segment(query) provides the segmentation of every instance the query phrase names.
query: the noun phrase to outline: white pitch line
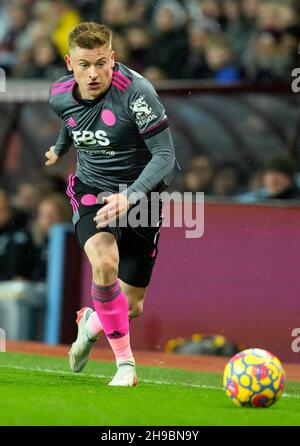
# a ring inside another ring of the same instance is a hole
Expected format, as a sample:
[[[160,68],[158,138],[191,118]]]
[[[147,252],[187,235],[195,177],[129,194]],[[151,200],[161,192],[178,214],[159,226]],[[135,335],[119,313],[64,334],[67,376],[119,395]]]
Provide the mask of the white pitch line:
[[[42,368],[38,367],[34,368],[30,368],[19,366],[11,365],[0,365],[0,369],[3,368],[8,368],[32,372],[41,372],[58,375],[67,375],[72,376],[76,379],[75,377],[88,377],[106,379],[110,379],[111,376],[100,374],[91,374],[83,373],[79,375],[78,373],[62,370],[55,370]],[[144,379],[139,381],[149,384],[168,385],[179,385],[187,387],[224,391],[224,388],[219,386],[204,385],[192,383],[177,382],[171,381],[159,380],[161,381],[155,380]],[[300,395],[295,395],[284,393],[282,396],[287,398],[300,399]]]
[[[38,367],[34,368],[29,368],[20,366],[10,365],[0,365],[0,368],[10,368],[18,370],[30,371],[31,372],[42,372],[59,375],[63,374],[66,375],[70,375],[74,377],[79,376],[83,377],[81,376],[96,378],[110,379],[111,377],[110,375],[96,374],[91,374],[83,373],[79,375],[79,373],[72,372],[63,370],[59,370],[47,369]],[[144,379],[140,381],[150,384],[154,384],[175,385],[180,385],[192,387],[209,389],[218,390],[222,390],[222,387],[203,385],[191,383],[174,382],[162,381]]]

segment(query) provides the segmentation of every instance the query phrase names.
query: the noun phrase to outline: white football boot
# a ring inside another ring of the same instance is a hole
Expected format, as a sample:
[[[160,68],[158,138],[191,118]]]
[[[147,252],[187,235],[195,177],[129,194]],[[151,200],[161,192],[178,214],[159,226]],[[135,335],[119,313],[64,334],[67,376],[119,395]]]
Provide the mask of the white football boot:
[[[88,338],[87,326],[87,322],[89,318],[94,311],[88,307],[84,307],[77,312],[77,317],[76,322],[78,326],[78,332],[76,340],[72,345],[69,354],[69,361],[70,367],[73,372],[80,372],[84,368],[88,361],[90,352],[94,344],[99,338],[99,336],[92,339]]]
[[[138,385],[138,379],[135,366],[135,362],[133,358],[132,360],[117,361],[117,370],[116,374],[112,380],[110,381],[108,385],[113,386],[134,386]]]

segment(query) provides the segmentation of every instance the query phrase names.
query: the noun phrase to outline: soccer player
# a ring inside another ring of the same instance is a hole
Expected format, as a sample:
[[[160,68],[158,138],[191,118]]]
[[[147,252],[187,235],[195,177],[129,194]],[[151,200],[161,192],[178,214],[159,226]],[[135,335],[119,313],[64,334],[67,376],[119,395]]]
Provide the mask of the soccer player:
[[[88,361],[90,350],[103,330],[116,357],[117,373],[108,385],[115,386],[132,386],[138,384],[134,357],[130,345],[129,320],[141,314],[145,296],[157,255],[159,232],[162,220],[160,211],[156,222],[147,227],[122,227],[118,224],[109,224],[126,215],[139,204],[142,193],[149,198],[152,191],[159,192],[169,185],[178,168],[165,110],[152,85],[142,76],[116,61],[112,45],[112,32],[106,26],[92,22],[85,22],[76,26],[69,34],[69,54],[64,57],[70,74],[54,83],[50,92],[50,106],[62,121],[61,130],[56,144],[45,153],[47,166],[58,163],[73,143],[77,151],[77,169],[75,175],[70,175],[67,192],[73,209],[73,220],[76,236],[80,246],[85,252],[92,267],[92,282],[91,293],[95,311],[86,307],[77,312],[78,335],[69,352],[70,366],[73,371],[80,372]],[[120,185],[124,185],[124,190],[120,190]]]

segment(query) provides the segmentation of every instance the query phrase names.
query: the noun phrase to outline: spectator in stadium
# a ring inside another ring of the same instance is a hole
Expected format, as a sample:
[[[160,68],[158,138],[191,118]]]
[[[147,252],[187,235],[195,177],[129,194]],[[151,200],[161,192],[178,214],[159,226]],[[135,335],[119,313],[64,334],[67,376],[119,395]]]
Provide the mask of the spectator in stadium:
[[[14,206],[22,213],[26,215],[28,222],[32,221],[36,214],[37,209],[39,202],[41,198],[41,193],[39,188],[32,182],[28,181],[25,181],[19,184],[15,195],[13,199]]]
[[[260,6],[262,4],[262,0],[242,0],[241,3],[241,12],[245,23],[247,23],[251,26],[255,27],[256,22],[257,18],[257,14]]]
[[[228,161],[220,164],[216,169],[215,175],[213,179],[212,192],[213,195],[221,197],[232,197],[236,195],[241,192],[245,183],[244,175],[241,169],[235,162]]]
[[[225,30],[229,30],[227,29],[232,25],[236,23],[240,17],[241,13],[240,2],[240,0],[224,0],[223,3],[223,12],[225,20]]]
[[[235,13],[234,13],[224,6],[224,12],[226,19],[226,24],[224,32],[225,37],[227,38],[233,49],[241,67],[246,63],[248,50],[252,43],[253,38],[256,36],[257,30],[257,15],[261,0],[241,0],[238,5],[239,13],[238,17],[234,18]]]
[[[58,52],[63,59],[68,50],[65,37],[68,33],[75,25],[81,21],[81,17],[79,11],[73,6],[71,1],[65,0],[51,0],[51,14],[56,20],[53,28],[51,34],[51,38],[53,42],[56,47]]]
[[[12,76],[18,78],[22,78],[27,76],[27,72],[32,63],[31,57],[32,55],[34,45],[38,44],[42,40],[49,38],[54,20],[51,16],[50,11],[50,1],[45,0],[32,4],[30,11],[30,18],[22,35],[22,39],[18,39],[18,44],[16,50],[16,60],[11,73]]]
[[[281,37],[280,50],[282,57],[287,60],[291,68],[290,71],[291,74],[292,68],[299,66],[299,56],[298,51],[300,43],[300,27],[288,27],[284,32]]]
[[[33,45],[29,54],[28,60],[25,66],[23,63],[16,67],[15,73],[18,73],[18,78],[21,75],[26,78],[45,78],[51,80],[53,80],[59,76],[63,76],[66,72],[64,64],[55,47],[49,38],[45,38],[34,44]],[[23,67],[23,73],[21,72]]]
[[[95,1],[96,0],[73,0],[73,4],[76,6],[80,13],[83,19],[87,21],[94,20],[98,13],[99,7],[99,0]]]
[[[184,175],[184,179],[183,188],[182,192],[203,192],[206,194],[211,194],[212,184],[214,173],[214,167],[211,158],[205,154],[201,154],[193,157],[190,162],[187,170]]]
[[[213,8],[209,8],[203,9],[203,3],[196,0],[192,1],[188,0],[184,0],[180,2],[184,5],[185,10],[186,10],[188,15],[188,19],[187,24],[195,23],[201,28],[208,27],[216,30],[221,31],[221,29],[216,17],[219,17],[219,10],[220,12],[219,5],[216,10],[216,15],[213,11]]]
[[[130,22],[130,15],[129,13],[130,9],[129,5],[128,0],[103,0],[100,5],[100,21],[105,23],[115,32],[124,35],[126,30],[127,30]]]
[[[251,173],[250,173],[246,190],[239,193],[234,198],[240,203],[254,203],[266,199],[267,192],[263,184],[263,177],[264,171],[262,167],[258,167]]]
[[[257,31],[256,36],[252,39],[251,44],[245,54],[244,60],[248,79],[255,83],[275,82],[290,81],[291,72],[295,65],[298,45],[299,41],[299,37],[292,34],[298,28],[293,26],[300,21],[297,12],[293,6],[288,4],[280,4],[279,2],[271,1],[269,2],[263,2],[258,9],[257,18]],[[291,35],[288,30],[291,25]]]
[[[281,6],[281,14],[280,19],[282,23],[282,27],[284,31],[294,33],[299,39],[300,19],[300,7],[299,2],[291,2],[293,3],[283,4]]]
[[[262,83],[279,81],[281,76],[280,68],[281,62],[279,58],[279,41],[278,36],[270,32],[263,32],[257,36],[252,46],[248,55],[249,57],[246,67],[246,77],[253,82],[258,84]]]
[[[139,0],[131,0],[130,5],[130,23],[132,27],[146,27],[149,22],[151,18],[152,12],[155,6],[156,6],[153,0],[143,0],[142,2]]]
[[[145,78],[151,82],[157,82],[165,80],[169,79],[168,78],[167,73],[159,67],[150,65],[151,66],[146,67],[142,73],[142,74]]]
[[[17,3],[13,3],[8,10],[9,27],[7,27],[6,32],[3,36],[0,45],[0,66],[5,69],[7,74],[10,74],[17,61],[18,49],[25,35],[26,28],[29,21],[29,15],[27,9],[22,5]]]
[[[300,200],[300,190],[296,183],[295,175],[297,166],[295,162],[291,157],[287,156],[279,156],[272,159],[266,166],[264,170],[263,179],[263,184],[266,189],[267,198],[272,199],[287,199]]]
[[[256,22],[258,31],[280,32],[282,28],[281,11],[281,7],[278,1],[265,1],[261,3],[258,9]]]
[[[232,47],[235,53],[239,60],[243,60],[243,56],[245,51],[249,44],[255,32],[254,24],[252,20],[249,21],[242,13],[241,4],[240,0],[224,0],[223,6],[225,19],[224,36],[228,41]]]
[[[38,281],[44,281],[46,277],[48,253],[48,237],[50,228],[54,225],[60,223],[66,223],[71,222],[72,217],[68,200],[62,194],[56,193],[52,193],[41,200],[39,204],[36,219],[32,226],[31,232],[35,247],[34,264],[31,273],[31,280]]]
[[[255,193],[260,192],[263,188],[263,168],[260,167],[255,170],[255,171],[251,173],[248,182],[248,188],[249,192]]]
[[[209,77],[211,73],[207,65],[205,54],[205,50],[209,37],[211,33],[217,30],[216,26],[211,26],[208,21],[206,25],[194,22],[188,26],[188,36],[189,50],[187,59],[186,63],[183,68],[182,73],[182,77],[186,79],[201,79]]]
[[[138,72],[142,72],[146,68],[151,50],[151,37],[149,33],[146,29],[142,27],[134,26],[135,27],[130,27],[126,33],[126,37],[129,51],[130,51],[130,67]]]
[[[252,55],[247,68],[247,73],[254,83],[271,82],[289,82],[294,65],[297,51],[298,43],[292,41],[293,48],[290,47],[291,39],[285,34],[279,34],[268,32],[264,32],[257,36]]]
[[[31,271],[33,259],[33,245],[30,235],[26,229],[26,219],[23,214],[13,209],[11,202],[7,194],[2,190],[0,190],[0,280],[14,280],[19,279],[24,280],[29,279]]]
[[[216,78],[207,71],[204,49],[208,33],[217,32],[224,45],[230,47],[232,67],[222,67],[221,80],[227,81],[246,76],[247,81],[253,83],[290,81],[291,70],[299,63],[297,52],[300,40],[299,8],[296,2],[291,1],[287,2],[256,0],[158,0],[154,2],[150,0],[105,0],[101,1],[83,0],[42,0],[38,1],[16,0],[12,3],[3,0],[0,11],[0,65],[5,68],[8,75],[15,77],[43,77],[48,78],[59,77],[63,57],[66,52],[65,35],[72,26],[80,21],[81,15],[105,22],[121,36],[117,45],[120,51],[120,57],[133,68],[143,73],[151,80],[186,78],[193,79]],[[50,41],[55,46],[56,52],[51,47]]]
[[[67,184],[64,178],[60,175],[56,173],[48,174],[47,172],[47,174],[43,171],[41,175],[41,177],[37,182],[38,187],[40,192],[43,196],[48,195],[52,193],[59,193],[65,196],[67,187]]]
[[[223,27],[224,23],[224,17],[222,8],[222,4],[223,3],[218,0],[203,0],[200,4],[201,9],[200,16],[198,19],[204,18],[208,18],[212,20],[218,25],[220,29]]]
[[[148,63],[151,66],[156,66],[165,73],[171,79],[180,78],[183,66],[186,62],[188,51],[188,45],[186,29],[186,21],[187,17],[185,11],[178,3],[173,0],[168,0],[158,5],[157,9],[154,15],[153,32],[153,38]]]
[[[51,0],[42,0],[32,4],[31,13],[31,19],[27,25],[24,38],[22,42],[22,51],[28,51],[33,45],[46,38],[50,38],[52,30],[53,30],[56,24],[56,16],[52,12]]]
[[[26,217],[26,221],[30,224],[35,219],[37,215],[40,202],[44,197],[54,194],[59,194],[65,197],[66,195],[67,184],[63,177],[57,174],[45,174],[42,170],[40,177],[33,181],[25,181],[20,183],[17,188],[15,196],[13,198],[13,203],[15,207],[20,213]]]
[[[281,17],[283,32],[281,37],[281,41],[280,50],[283,56],[289,59],[291,68],[299,66],[299,56],[298,51],[300,43],[300,8],[296,9],[296,3],[294,4],[286,4],[281,5]]]
[[[10,26],[10,19],[9,8],[10,10],[9,0],[2,0],[1,2],[0,15],[0,45],[7,33]]]
[[[241,73],[235,58],[233,50],[228,42],[222,37],[217,35],[210,37],[205,49],[205,55],[207,64],[212,73],[211,77],[219,83],[229,83],[236,82],[241,80]]]
[[[121,35],[122,34],[115,33],[113,39],[113,43],[115,50],[118,55],[118,59],[119,59],[121,63],[129,65],[130,61],[130,52],[128,47],[128,43],[126,37]]]

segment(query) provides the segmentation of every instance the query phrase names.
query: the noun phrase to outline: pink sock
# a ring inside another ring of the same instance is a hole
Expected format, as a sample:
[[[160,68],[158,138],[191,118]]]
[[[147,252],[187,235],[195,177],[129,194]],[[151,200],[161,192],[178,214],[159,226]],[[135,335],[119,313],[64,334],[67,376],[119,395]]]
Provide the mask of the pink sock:
[[[89,318],[87,322],[87,326],[88,334],[89,338],[92,339],[100,335],[103,330],[103,328],[101,324],[98,316],[96,311],[94,311]]]
[[[92,296],[96,312],[116,358],[117,362],[134,358],[130,346],[129,327],[128,313],[129,309],[127,300],[125,295],[121,290],[118,280],[112,284],[108,285],[98,285],[93,282],[92,285]]]

